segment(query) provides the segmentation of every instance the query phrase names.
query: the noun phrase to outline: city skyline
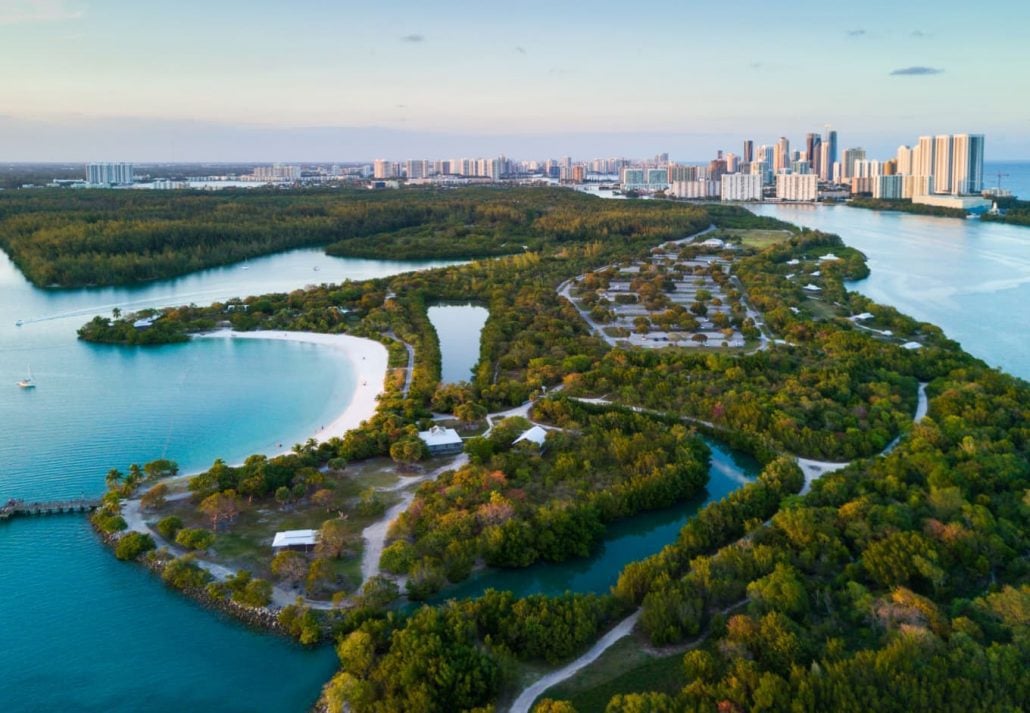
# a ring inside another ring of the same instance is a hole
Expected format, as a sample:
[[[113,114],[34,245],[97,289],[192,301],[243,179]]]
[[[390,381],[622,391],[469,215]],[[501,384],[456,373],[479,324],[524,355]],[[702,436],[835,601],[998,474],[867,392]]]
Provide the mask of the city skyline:
[[[972,21],[958,2],[877,3],[828,11],[819,3],[799,2],[770,16],[759,1],[720,7],[659,3],[645,12],[613,3],[560,5],[531,2],[503,8],[447,2],[424,6],[405,1],[361,6],[306,5],[299,8],[265,2],[181,3],[153,8],[111,0],[0,0],[0,61],[19,69],[0,86],[0,160],[258,161],[369,160],[384,154],[643,155],[667,150],[681,160],[699,160],[720,148],[738,151],[741,135],[769,145],[782,134],[798,145],[828,122],[870,153],[888,155],[906,136],[974,130],[991,136],[987,159],[1030,157],[1028,81],[1030,60],[1020,46],[1030,10],[1024,3],[1001,3],[1005,22]],[[739,23],[740,14],[763,14],[763,23]],[[716,71],[692,71],[700,59]]]

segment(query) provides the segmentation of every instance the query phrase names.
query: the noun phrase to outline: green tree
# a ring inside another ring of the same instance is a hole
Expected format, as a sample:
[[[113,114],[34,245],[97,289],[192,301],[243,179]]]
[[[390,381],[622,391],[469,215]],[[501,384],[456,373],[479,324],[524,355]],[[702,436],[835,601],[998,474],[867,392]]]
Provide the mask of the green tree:
[[[115,554],[118,559],[123,560],[133,560],[138,558],[142,554],[155,548],[155,544],[150,535],[133,531],[126,533],[118,539],[115,549]]]

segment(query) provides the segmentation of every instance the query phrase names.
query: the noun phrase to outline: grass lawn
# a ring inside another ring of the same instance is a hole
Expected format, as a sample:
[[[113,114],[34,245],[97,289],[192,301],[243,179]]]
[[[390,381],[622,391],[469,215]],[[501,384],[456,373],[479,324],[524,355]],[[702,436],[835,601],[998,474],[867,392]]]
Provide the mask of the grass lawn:
[[[682,665],[683,654],[675,654],[658,657],[645,651],[642,640],[633,635],[616,643],[595,662],[544,694],[548,698],[570,701],[579,713],[603,712],[612,696],[621,693],[655,691],[676,694],[686,683]]]
[[[327,520],[343,515],[352,544],[348,552],[336,562],[335,568],[347,590],[352,591],[360,585],[360,567],[362,551],[361,531],[381,516],[358,514],[357,507],[361,493],[370,487],[380,489],[395,485],[401,479],[394,463],[384,457],[347,465],[345,470],[326,473],[326,486],[335,495],[328,507],[315,505],[309,497],[283,506],[271,499],[250,503],[243,500],[240,513],[231,527],[217,534],[214,545],[203,557],[235,569],[247,569],[256,577],[271,578],[270,563],[273,555],[270,545],[276,531],[298,529],[318,529]],[[152,525],[158,520],[169,515],[179,516],[186,527],[211,529],[211,522],[189,498],[170,501],[156,512],[147,513],[147,521]],[[378,495],[387,508],[399,499],[399,493],[385,492]]]
[[[740,238],[742,245],[745,247],[761,250],[773,245],[787,240],[792,236],[791,232],[784,230],[769,230],[755,229],[751,230],[739,229],[731,229],[726,231],[730,236]]]
[[[803,305],[803,308],[810,312],[812,319],[816,321],[823,320],[829,320],[841,316],[839,309],[832,305],[818,298],[809,297]]]

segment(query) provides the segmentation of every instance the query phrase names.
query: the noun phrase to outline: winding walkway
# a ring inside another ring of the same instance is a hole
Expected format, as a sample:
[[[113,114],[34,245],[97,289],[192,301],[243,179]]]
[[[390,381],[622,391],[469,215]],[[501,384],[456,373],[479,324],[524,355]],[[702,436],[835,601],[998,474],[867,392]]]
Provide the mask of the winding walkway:
[[[549,689],[571,677],[596,660],[617,641],[631,633],[641,613],[639,608],[606,634],[587,652],[567,665],[546,675],[525,689],[518,697],[509,709],[511,713],[529,713],[534,702]],[[801,494],[808,493],[812,482],[827,473],[843,469],[853,462],[827,462],[795,457],[805,477],[805,483]],[[919,382],[917,407],[913,419],[913,423],[918,423],[924,419],[928,411],[927,383]],[[901,439],[900,435],[875,457],[881,457],[889,453]],[[577,400],[587,403],[616,405],[612,402],[602,399],[591,399],[581,398]],[[684,420],[699,422],[711,426],[711,423],[683,416]],[[637,407],[627,407],[640,412],[648,412],[648,410]],[[738,603],[729,608],[737,607]]]
[[[617,641],[630,634],[637,622],[641,613],[639,609],[620,622],[595,643],[587,652],[565,666],[546,675],[524,690],[513,703],[510,709],[511,713],[528,713],[535,700],[547,690],[574,675],[597,659]]]

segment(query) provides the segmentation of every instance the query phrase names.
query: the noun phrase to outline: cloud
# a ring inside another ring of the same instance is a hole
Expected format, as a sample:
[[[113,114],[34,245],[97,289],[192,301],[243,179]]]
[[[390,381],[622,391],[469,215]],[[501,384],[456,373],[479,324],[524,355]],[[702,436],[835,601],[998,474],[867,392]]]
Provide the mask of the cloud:
[[[520,46],[515,46],[514,51],[520,54],[525,55],[527,54],[526,49]]]
[[[890,72],[890,76],[913,76],[933,75],[945,73],[943,69],[923,66],[911,66],[902,68],[895,69]]]
[[[27,23],[62,21],[78,19],[84,15],[83,11],[70,8],[64,0],[0,0],[0,25],[11,25]]]
[[[846,31],[849,37],[861,37],[867,35],[867,30],[860,28]]]
[[[425,36],[421,34],[416,34],[411,34],[405,35],[399,38],[402,42],[413,43],[420,43],[425,41]]]

